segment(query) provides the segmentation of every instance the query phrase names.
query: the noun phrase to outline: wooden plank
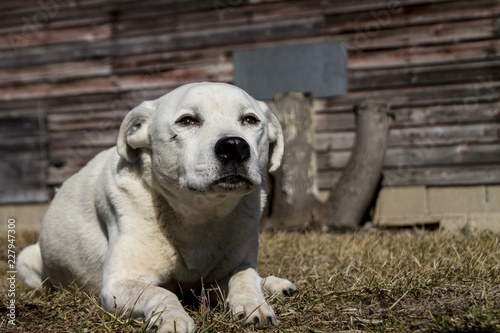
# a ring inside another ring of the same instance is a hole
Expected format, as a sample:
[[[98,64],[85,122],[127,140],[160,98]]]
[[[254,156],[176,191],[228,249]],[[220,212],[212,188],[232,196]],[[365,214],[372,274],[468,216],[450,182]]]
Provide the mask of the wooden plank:
[[[116,145],[119,126],[114,128],[98,129],[90,128],[79,131],[68,131],[51,133],[49,139],[51,150],[68,149],[78,149],[78,147],[84,147],[91,146],[97,148],[106,149]]]
[[[0,96],[6,99],[32,99],[52,97],[61,97],[70,95],[93,94],[107,92],[111,93],[119,91],[119,89],[115,83],[113,77],[103,77],[101,78],[92,78],[86,79],[82,78],[60,84],[52,84],[48,82],[28,84],[23,87],[25,89],[20,89],[16,86],[8,86],[0,87]]]
[[[62,148],[52,149],[49,152],[49,159],[51,162],[51,166],[70,167],[74,169],[79,169],[85,165],[94,157],[100,152],[104,150],[103,147],[95,147],[89,142],[88,144],[84,144],[74,147],[70,147],[70,146]]]
[[[482,144],[472,145],[464,144],[452,146],[436,146],[431,143],[420,147],[404,148],[390,148],[387,150],[386,157],[384,164],[384,168],[397,168],[403,166],[418,167],[429,166],[452,165],[462,165],[488,163],[500,163],[500,144]],[[350,151],[332,152],[317,154],[318,170],[338,169],[342,169],[346,164],[350,156]]]
[[[324,132],[315,134],[315,148],[318,153],[328,152],[332,151],[349,150],[353,147],[356,136],[355,132],[351,131],[352,132]]]
[[[449,186],[470,185],[485,184],[492,185],[500,183],[500,164],[494,164],[492,165],[470,165],[465,167],[461,166],[429,167],[397,168],[388,168],[384,169],[383,174],[382,186],[386,187],[397,186],[419,186],[423,185],[434,186]],[[335,184],[342,174],[342,170],[329,170],[327,171],[321,171],[318,175],[318,183],[321,190],[330,190]]]
[[[177,68],[204,65],[212,63],[223,62],[232,63],[230,55],[233,49],[232,46],[225,46],[221,47],[216,47],[188,50],[178,50],[163,52],[151,53],[132,55],[124,55],[116,59],[113,64],[114,72],[120,75],[139,73],[147,73],[154,76],[155,73]]]
[[[11,10],[0,11],[0,26],[20,26],[19,21],[38,22],[44,23],[48,21],[49,25],[56,23],[55,27],[60,27],[62,22],[69,23],[83,17],[92,17],[100,20],[103,16],[110,17],[114,15],[121,15],[126,16],[122,12],[131,12],[135,13],[147,11],[154,13],[160,13],[166,16],[173,16],[178,15],[184,12],[197,11],[202,11],[207,9],[214,10],[212,2],[198,0],[190,1],[183,0],[182,3],[169,1],[122,1],[118,2],[106,0],[88,0],[75,3],[70,3],[67,1],[58,1],[54,3],[46,3],[38,1],[31,4],[26,4],[24,0],[22,5],[11,6]],[[43,14],[47,15],[50,20],[44,19]]]
[[[388,143],[388,147],[403,147],[436,145],[437,146],[454,145],[489,144],[487,143],[495,144],[500,143],[500,122],[498,123],[479,124],[465,125],[465,124],[450,126],[422,127],[416,128],[394,129],[390,130],[390,137]]]
[[[64,30],[43,28],[38,29],[33,27],[34,30],[29,32],[10,32],[6,34],[0,34],[0,50],[9,51],[20,54],[28,48],[35,47],[45,47],[51,45],[77,43],[86,43],[109,39],[112,37],[112,26],[109,24],[98,24],[94,21],[91,29],[87,26],[83,26]]]
[[[452,126],[465,125],[473,123],[496,122],[500,121],[500,103],[493,98],[491,102],[480,103],[485,91],[480,83],[476,83],[476,90],[473,96],[463,97],[461,103],[449,105],[441,105],[437,104],[432,106],[420,107],[407,107],[399,109],[394,109],[395,119],[393,127],[397,128],[420,127],[432,125]],[[489,96],[484,96],[486,100]]]
[[[282,2],[261,3],[252,1],[251,5],[233,5],[224,2],[212,3],[212,8],[207,8],[203,11],[186,12],[175,15],[168,15],[168,9],[161,6],[144,10],[130,9],[125,6],[121,7],[120,17],[122,22],[117,32],[121,35],[138,35],[146,32],[169,32],[173,29],[178,31],[187,30],[198,30],[213,26],[216,22],[220,27],[230,23],[232,26],[253,23],[275,21],[283,18],[296,19],[321,15],[327,15],[327,20],[331,28],[330,33],[345,31],[344,26],[353,31],[353,26],[360,21],[360,17],[365,17],[363,21],[368,24],[375,19],[382,19],[375,14],[374,10],[387,11],[398,14],[402,13],[400,20],[407,24],[426,24],[460,19],[467,20],[473,18],[492,17],[495,8],[491,1],[479,0],[473,5],[466,1],[457,1],[451,12],[449,4],[438,6],[434,2],[424,1],[414,1],[410,4],[406,3],[388,3],[369,1],[357,1],[355,5],[351,2],[342,1],[328,4],[316,1],[291,1],[285,7]],[[418,6],[426,3],[433,8],[426,12],[425,16],[415,8],[428,7],[426,6]],[[356,12],[356,20],[345,13]],[[426,21],[422,21],[423,17],[427,17]],[[401,26],[401,22],[397,21],[398,26]],[[411,19],[416,17],[416,23]],[[218,16],[218,22],[214,19]]]
[[[16,117],[18,114],[31,113],[35,110],[39,110],[48,113],[81,112],[88,112],[94,110],[109,110],[112,105],[114,110],[116,107],[114,101],[123,99],[124,92],[98,92],[94,94],[82,94],[67,96],[50,97],[46,96],[38,99],[13,99],[6,96],[0,96],[1,103],[0,106],[0,115],[3,117]]]
[[[121,87],[115,83],[116,77],[110,78],[93,78],[86,80],[77,80],[54,85],[48,83],[40,84],[26,85],[24,91],[11,87],[0,87],[0,102],[4,97],[7,103],[20,110],[26,110],[27,105],[33,105],[35,109],[42,109],[49,113],[79,112],[84,111],[107,110],[129,110],[141,103],[143,100],[155,99],[176,88],[179,84],[174,84],[170,81],[160,82],[155,82],[154,77],[151,84],[145,84],[140,77],[134,84],[127,87]],[[100,102],[95,102],[91,99],[99,95],[112,97]],[[6,106],[0,113],[11,112]],[[78,103],[83,101],[84,105],[75,105],[72,103]],[[134,90],[127,89],[134,86]]]
[[[194,0],[188,0],[180,2],[176,1],[148,0],[150,1],[131,1],[126,4],[120,4],[115,7],[119,11],[119,15],[125,20],[133,18],[137,18],[145,20],[153,13],[157,13],[161,17],[171,16],[178,17],[186,13],[197,12],[208,12],[215,11],[214,5],[212,1]]]
[[[109,59],[103,59],[101,60],[90,60],[83,62],[72,62],[31,67],[29,71],[19,68],[11,68],[3,69],[0,78],[0,86],[30,84],[44,82],[58,83],[70,80],[79,79],[83,77],[88,78],[92,77],[107,76],[111,75],[111,65]]]
[[[429,107],[443,105],[453,105],[461,107],[465,110],[472,110],[482,103],[492,103],[500,98],[500,82],[496,81],[492,81],[487,77],[479,77],[477,81],[472,83],[442,85],[438,87],[432,86],[397,88],[389,90],[352,92],[347,95],[327,100],[328,110],[331,112],[349,112],[354,105],[366,104],[370,103],[377,104],[387,104],[391,105],[391,109],[407,108],[414,107]]]
[[[390,129],[388,143],[388,147],[415,147],[432,145],[441,146],[447,145],[500,143],[500,122],[496,123],[476,124],[468,125],[464,124],[449,126],[419,127],[415,128],[394,128]],[[325,132],[316,134],[316,143],[315,147],[318,152],[322,152],[346,150],[350,150],[354,144],[355,136],[355,132]]]
[[[4,50],[3,55],[0,59],[0,68],[10,68],[41,65],[56,63],[84,61],[91,59],[102,58],[111,56],[114,52],[113,45],[113,41],[108,39],[91,42],[77,43],[71,45],[61,44],[33,47],[28,47],[23,49],[13,48]]]
[[[500,81],[500,57],[488,59],[487,61],[459,62],[416,67],[410,67],[406,66],[398,68],[392,68],[353,70],[349,70],[349,88],[351,92],[359,91],[389,89],[407,87],[455,84],[460,83],[476,83],[480,77],[491,81]]]
[[[191,29],[201,30],[207,26],[212,26],[216,20],[216,5],[198,1],[186,3],[181,6],[162,3],[158,5],[147,6],[135,3],[123,4],[115,9],[120,17],[120,23],[115,30],[115,34],[130,30],[135,34],[152,33],[159,27],[167,27],[171,26],[180,31]],[[360,15],[368,15],[365,25],[373,21],[375,13],[372,9],[390,10],[391,4],[386,4],[369,1],[360,3],[355,6],[341,2],[336,5],[335,9],[330,6],[314,4],[309,1],[296,1],[283,10],[283,5],[279,3],[262,6],[237,6],[231,7],[230,19],[219,19],[218,23],[247,24],[251,16],[250,22],[267,22],[271,19],[276,20],[276,12],[281,12],[280,18],[286,16],[297,19],[294,15],[300,17],[324,15],[330,12],[336,13],[343,12],[340,17],[334,16],[326,19],[332,22],[334,27],[342,30],[342,21],[338,18],[347,18],[345,12],[350,10],[363,11],[357,14],[358,19],[355,23],[359,22]],[[495,11],[495,4],[484,0],[473,3],[474,11],[470,10],[471,2],[463,1],[455,2],[453,11],[449,11],[449,4],[429,4],[425,6],[414,6],[426,1],[412,1],[411,6],[405,7],[401,15],[393,15],[390,22],[396,22],[398,27],[402,25],[395,19],[400,18],[406,25],[414,17],[421,20],[425,17],[425,21],[412,22],[412,24],[419,24],[442,23],[447,20],[457,20],[457,16],[463,20],[468,20],[472,18],[491,17]],[[102,13],[104,9],[95,6],[89,9],[78,3],[77,7],[61,8],[52,20],[64,18],[62,19],[72,22],[83,16],[96,17],[96,14]],[[351,18],[344,22],[352,29],[354,24]],[[40,8],[31,12],[25,13],[25,16],[35,15]],[[40,28],[36,34],[45,34],[50,32]],[[168,29],[160,28],[163,33],[173,32],[172,28]],[[23,25],[16,19],[12,24],[19,26]],[[425,15],[413,8],[425,9]],[[101,28],[101,20],[98,25],[95,21],[92,26]],[[172,24],[164,21],[172,17]],[[199,27],[200,21],[205,21],[204,26]],[[215,17],[206,14],[213,11]],[[114,9],[110,7],[106,12],[112,12]],[[136,21],[135,26],[126,27]],[[53,38],[43,38],[50,42]],[[433,21],[429,21],[430,17],[435,17]],[[159,24],[153,20],[161,20]],[[183,19],[187,20],[187,24],[183,23]],[[396,10],[401,13],[401,7]],[[52,22],[48,26],[53,26]],[[377,15],[375,18],[380,19]],[[239,19],[235,21],[235,17]],[[192,11],[197,10],[202,12]]]
[[[160,70],[148,73],[123,75],[118,78],[117,83],[121,90],[135,90],[172,87],[179,86],[187,82],[197,82],[212,81],[227,82],[232,80],[233,66],[231,62],[222,62],[199,65],[192,65],[188,67],[181,66],[180,68],[170,68],[166,70]]]
[[[6,134],[8,135],[3,134],[0,143],[0,150],[3,154],[3,160],[10,161],[14,161],[21,156],[27,156],[31,153],[38,153],[39,150],[45,148],[43,147],[45,140],[41,141],[40,136],[30,133],[27,135],[22,137]]]
[[[97,40],[92,42],[92,47],[87,43],[74,43],[69,49],[67,45],[54,45],[24,49],[23,52],[6,51],[0,60],[0,67],[18,67],[26,64],[35,65],[73,61],[78,61],[102,57],[119,56],[126,54],[133,54],[170,51],[180,49],[190,49],[207,47],[219,45],[235,44],[269,40],[277,40],[288,37],[313,36],[321,33],[323,24],[323,17],[314,17],[300,20],[283,20],[271,23],[267,22],[264,23],[233,27],[205,29],[202,33],[195,31],[185,31],[153,35],[143,35],[134,37],[120,38],[113,40]]]
[[[494,27],[495,18],[487,18],[463,22],[450,22],[432,26],[424,25],[420,26],[385,29],[381,29],[371,35],[356,32],[336,35],[347,39],[349,52],[365,52],[371,50],[406,48],[423,45],[436,45],[443,44],[460,43],[494,38],[496,34]]]
[[[496,102],[490,103],[476,103],[476,99],[472,98],[469,103],[460,103],[449,105],[435,105],[419,107],[414,107],[394,108],[390,111],[395,115],[395,119],[390,128],[401,128],[422,127],[435,126],[439,125],[444,126],[454,126],[490,122],[500,122],[500,103]],[[322,110],[315,114],[315,124],[317,133],[330,132],[354,131],[355,127],[353,114],[351,111],[347,112],[327,112],[328,106],[323,104]]]
[[[434,167],[418,168],[408,168],[388,169],[384,170],[383,186],[411,186],[418,185],[441,186],[471,185],[484,184],[500,184],[500,164],[494,165],[470,165],[465,167],[459,166]]]
[[[61,166],[58,163],[57,167],[53,165],[50,166],[48,172],[47,185],[53,187],[61,187],[62,183],[73,175],[80,170],[82,166]]]
[[[355,131],[354,114],[351,110],[354,105],[350,107],[348,112],[331,112],[325,111],[318,113],[316,113],[314,117],[315,131],[319,133],[328,132]]]
[[[63,122],[59,123],[49,122],[48,125],[48,129],[52,132],[58,132],[63,131],[68,132],[83,130],[88,130],[99,129],[106,128],[104,129],[114,128],[118,128],[121,123],[123,118],[118,119],[106,118],[99,119],[87,120],[84,122]]]
[[[14,17],[31,16],[40,11],[48,12],[49,10],[55,12],[57,9],[50,6],[58,6],[57,14],[66,17],[65,12],[72,13],[69,9],[73,9],[73,11],[82,10],[80,17],[82,16],[87,8],[105,9],[106,4],[110,4],[110,0],[89,0],[73,3],[63,0],[58,0],[54,3],[49,2],[45,3],[38,0],[23,0],[22,3],[18,1],[3,0],[0,4],[0,16],[3,24],[10,24],[8,20],[2,20],[5,19]]]
[[[117,124],[119,125],[125,116],[128,110],[113,110],[103,109],[103,111],[79,112],[61,113],[57,113],[49,114],[47,118],[48,126],[59,124],[79,124],[84,123],[88,121],[92,122],[96,122],[100,121],[104,123],[97,127],[101,128],[104,126],[109,127]]]
[[[0,161],[0,173],[2,176],[2,187],[0,190],[0,203],[4,204],[38,202],[46,202],[49,200],[48,191],[44,177],[44,173],[40,171],[44,169],[46,165],[42,157],[31,154],[28,156],[18,157],[16,161]]]
[[[400,28],[409,26],[443,24],[447,22],[466,21],[495,17],[496,13],[500,8],[500,4],[494,0],[479,0],[473,1],[461,0],[463,1],[441,2],[428,2],[424,4],[413,1],[403,2],[389,2],[385,4],[382,2],[378,2],[380,7],[374,10],[369,10],[367,4],[354,15],[346,15],[335,10],[330,13],[326,12],[325,24],[328,31],[332,33],[347,33],[351,32],[364,33],[368,36],[373,36],[378,31],[384,29]]]
[[[46,185],[46,172],[48,164],[46,146],[46,132],[43,119],[36,112],[29,115],[19,116],[15,118],[2,119],[0,123],[0,153],[3,157],[0,161],[0,181],[2,185],[0,189],[0,203],[4,204],[8,203],[29,202],[42,202],[48,200],[48,191]]]
[[[500,51],[500,39],[489,39],[487,40],[465,41],[461,43],[452,43],[436,45],[421,45],[405,48],[397,48],[389,50],[377,50],[362,52],[353,52],[349,53],[348,66],[350,70],[400,67],[411,67],[423,65],[442,64],[446,64],[452,62],[463,62],[478,61],[496,58]]]
[[[17,138],[32,137],[38,137],[44,133],[43,127],[41,129],[39,115],[32,110],[30,114],[22,115],[18,115],[15,117],[8,117],[1,115],[0,122],[0,138],[5,140],[0,141],[0,145],[10,145],[8,140]]]
[[[424,165],[436,166],[441,165],[462,165],[488,163],[500,163],[500,144],[480,144],[474,145],[464,144],[453,146],[436,146],[431,143],[428,144],[424,144],[419,147],[411,148],[407,149],[403,148],[392,148],[388,150],[385,162],[385,167],[399,167],[403,165],[417,166]]]
[[[201,34],[197,31],[189,31],[177,32],[170,34],[164,34],[117,39],[116,43],[116,54],[126,54],[167,51],[177,49],[186,49],[207,47],[219,45],[235,44],[252,42],[256,41],[277,40],[292,36],[296,37],[305,36],[313,36],[321,33],[323,25],[323,17],[312,17],[310,18],[295,20],[282,20],[271,23],[267,22],[242,26],[233,26],[220,29],[220,28],[205,29]]]

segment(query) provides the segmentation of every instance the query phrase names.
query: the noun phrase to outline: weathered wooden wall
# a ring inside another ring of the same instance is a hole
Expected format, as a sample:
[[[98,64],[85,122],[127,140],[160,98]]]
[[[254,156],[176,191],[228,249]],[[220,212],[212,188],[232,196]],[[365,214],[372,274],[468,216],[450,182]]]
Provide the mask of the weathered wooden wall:
[[[354,104],[373,102],[390,104],[396,116],[391,132],[385,167],[384,185],[500,183],[500,105],[498,100],[500,83],[500,0],[406,0],[321,0],[278,1],[274,0],[186,0],[182,1],[44,0],[5,0],[0,3],[0,121],[14,117],[43,118],[47,125],[48,186],[57,186],[101,150],[114,145],[118,127],[125,113],[144,99],[155,98],[181,84],[194,81],[232,81],[232,50],[281,43],[310,40],[345,39],[348,43],[349,93],[344,97],[315,101],[318,161],[321,188],[330,188],[347,161],[354,138],[354,116],[349,112]],[[17,148],[9,139],[3,139],[2,154],[9,154]]]

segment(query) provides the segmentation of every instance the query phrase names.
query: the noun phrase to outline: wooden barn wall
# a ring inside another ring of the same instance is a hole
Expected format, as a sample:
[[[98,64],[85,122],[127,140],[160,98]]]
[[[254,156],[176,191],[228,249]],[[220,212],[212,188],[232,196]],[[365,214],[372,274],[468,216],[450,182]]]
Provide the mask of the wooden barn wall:
[[[384,173],[385,186],[425,184],[439,185],[500,183],[500,111],[499,106],[500,70],[500,1],[412,0],[298,0],[294,1],[254,0],[115,1],[111,0],[3,0],[0,4],[0,121],[22,117],[29,119],[43,117],[47,133],[46,143],[48,171],[47,186],[55,187],[76,171],[98,152],[115,144],[119,124],[127,111],[145,99],[155,98],[182,84],[194,81],[232,81],[232,50],[275,44],[315,40],[339,39],[348,41],[348,95],[314,101],[320,188],[330,188],[348,159],[354,138],[354,119],[350,110],[355,103],[385,103],[390,105],[396,117],[391,129]],[[7,139],[0,147],[3,154],[16,149]]]

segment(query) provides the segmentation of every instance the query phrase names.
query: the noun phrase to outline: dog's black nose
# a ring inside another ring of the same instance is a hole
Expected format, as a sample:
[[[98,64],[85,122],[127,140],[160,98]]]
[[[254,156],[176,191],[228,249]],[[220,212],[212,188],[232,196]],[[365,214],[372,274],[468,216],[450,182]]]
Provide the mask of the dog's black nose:
[[[221,162],[226,163],[231,161],[238,162],[243,162],[250,158],[250,147],[248,143],[243,139],[239,137],[224,137],[219,140],[215,145],[215,153],[217,157]]]

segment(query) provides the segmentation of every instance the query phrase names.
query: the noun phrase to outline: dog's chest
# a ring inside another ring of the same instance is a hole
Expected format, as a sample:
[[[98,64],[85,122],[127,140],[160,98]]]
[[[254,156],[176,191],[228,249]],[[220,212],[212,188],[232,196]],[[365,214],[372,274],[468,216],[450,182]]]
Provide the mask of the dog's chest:
[[[244,259],[244,243],[240,242],[235,242],[239,238],[237,234],[227,239],[222,234],[215,234],[211,233],[193,235],[188,246],[178,246],[178,251],[180,259],[185,269],[182,275],[178,277],[182,280],[199,281],[203,279],[208,282],[208,280],[216,280],[224,278],[237,268]]]
[[[199,280],[199,278],[207,278],[214,270],[228,268],[236,261],[235,254],[237,253],[231,253],[224,248],[222,248],[211,242],[202,242],[198,242],[199,248],[182,249],[179,253],[184,265],[185,265],[188,274],[192,276],[192,278]]]
[[[170,205],[162,205],[163,209],[159,215],[165,241],[175,250],[175,269],[170,276],[179,283],[195,283],[200,281],[209,282],[224,279],[245,262],[250,253],[257,252],[258,220],[239,207],[235,208],[231,213],[224,218],[214,218],[217,214],[206,212],[195,220],[201,220],[205,217],[205,221],[201,223],[193,222],[192,215],[180,216],[167,209]]]

